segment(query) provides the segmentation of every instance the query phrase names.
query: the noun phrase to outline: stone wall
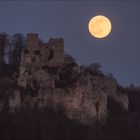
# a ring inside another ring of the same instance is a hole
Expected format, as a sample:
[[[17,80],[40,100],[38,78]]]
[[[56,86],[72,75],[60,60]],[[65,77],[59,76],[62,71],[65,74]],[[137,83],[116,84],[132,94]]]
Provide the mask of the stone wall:
[[[53,53],[54,53],[52,58],[49,63],[51,65],[55,65],[53,66],[57,65],[55,66],[60,65],[63,63],[64,63],[64,40],[61,38],[57,38],[59,39],[50,39],[48,43],[48,45]]]

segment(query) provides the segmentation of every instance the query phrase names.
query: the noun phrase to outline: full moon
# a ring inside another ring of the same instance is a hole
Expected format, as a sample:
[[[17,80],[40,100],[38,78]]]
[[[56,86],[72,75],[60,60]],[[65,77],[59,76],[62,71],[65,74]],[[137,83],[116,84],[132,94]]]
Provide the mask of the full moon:
[[[98,15],[94,17],[89,21],[88,28],[91,35],[97,38],[103,38],[107,36],[108,36],[111,31],[112,26],[110,20],[106,17],[102,15]]]

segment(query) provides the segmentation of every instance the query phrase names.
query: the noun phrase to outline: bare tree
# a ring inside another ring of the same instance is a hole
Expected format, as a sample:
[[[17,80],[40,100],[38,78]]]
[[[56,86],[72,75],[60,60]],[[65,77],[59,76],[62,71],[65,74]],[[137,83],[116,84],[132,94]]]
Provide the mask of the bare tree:
[[[109,71],[106,75],[107,77],[111,79],[115,79],[112,73],[110,72]]]
[[[25,44],[24,40],[25,42],[25,40],[23,35],[18,33],[16,33],[15,35],[14,33],[13,40],[14,45],[13,54],[13,63],[14,65],[18,65],[20,61],[21,57],[21,53],[23,48]]]
[[[104,76],[102,75],[104,75],[101,69],[102,67],[100,63],[93,63],[91,64],[85,68],[85,71],[90,72],[88,73],[95,75],[93,74],[98,75]]]
[[[4,64],[4,51],[6,42],[7,34],[5,33],[0,33],[0,63],[1,65]]]
[[[25,39],[23,35],[19,33],[16,33],[12,36],[7,36],[7,39],[5,49],[5,58],[6,64],[17,65],[19,64],[21,58],[21,54],[23,49],[25,46]]]
[[[65,60],[67,60],[67,61],[75,63],[77,61],[69,54],[65,54],[64,58],[65,56]]]

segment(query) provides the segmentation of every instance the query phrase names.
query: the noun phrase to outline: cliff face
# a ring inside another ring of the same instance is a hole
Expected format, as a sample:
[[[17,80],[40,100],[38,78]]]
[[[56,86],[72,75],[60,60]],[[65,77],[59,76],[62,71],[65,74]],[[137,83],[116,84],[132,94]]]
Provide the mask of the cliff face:
[[[37,34],[28,34],[27,39],[27,49],[23,52],[19,68],[19,74],[17,80],[17,85],[14,89],[9,97],[8,101],[9,105],[9,112],[13,112],[13,113],[22,109],[26,109],[31,110],[35,108],[39,108],[41,110],[45,109],[46,106],[68,117],[69,119],[76,120],[84,124],[91,124],[95,122],[95,121],[104,122],[106,119],[108,111],[107,105],[108,103],[108,98],[111,98],[116,101],[120,106],[126,110],[128,110],[129,101],[127,95],[117,90],[117,84],[115,80],[106,77],[101,75],[91,74],[87,72],[80,66],[71,60],[64,58],[64,43],[63,39],[52,39],[47,43],[42,43],[38,38]]]

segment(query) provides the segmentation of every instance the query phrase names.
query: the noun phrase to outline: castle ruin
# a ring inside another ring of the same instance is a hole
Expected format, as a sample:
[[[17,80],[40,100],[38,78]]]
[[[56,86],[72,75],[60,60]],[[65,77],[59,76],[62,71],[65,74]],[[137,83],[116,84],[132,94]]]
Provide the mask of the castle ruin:
[[[104,76],[89,73],[80,67],[76,62],[72,61],[67,61],[64,55],[64,40],[61,38],[51,39],[46,43],[40,40],[38,34],[34,33],[28,33],[26,40],[26,47],[21,51],[20,60],[18,54],[20,46],[17,39],[16,47],[13,52],[18,56],[14,58],[13,64],[18,64],[17,61],[19,62],[18,68],[19,68],[17,79],[15,80],[17,85],[14,90],[11,97],[8,98],[9,112],[15,112],[24,108],[31,110],[36,106],[36,108],[45,109],[43,108],[49,107],[57,112],[61,113],[67,117],[72,120],[76,120],[84,124],[91,124],[96,121],[103,122],[106,120],[107,114],[107,107],[108,97],[110,96],[114,99],[127,111],[129,102],[126,94],[118,93],[117,88],[117,84],[115,80],[108,78]],[[0,40],[0,55],[3,55],[2,47],[5,41]],[[3,59],[1,59],[0,62],[3,63]],[[18,58],[18,60],[15,59]]]
[[[64,41],[62,38],[56,39],[50,39],[49,42],[45,43],[41,41],[36,33],[29,33],[28,35],[27,33],[27,37],[26,41],[27,45],[24,51],[23,52],[20,64],[20,70],[19,68],[20,74],[20,76],[18,80],[18,84],[21,85],[26,88],[28,79],[29,79],[29,71],[32,71],[32,73],[38,73],[37,69],[38,70],[41,70],[43,66],[44,67],[57,67],[61,66],[64,62]],[[46,80],[47,81],[49,81],[45,83],[50,83],[52,80],[51,75],[48,74]],[[40,80],[41,78],[41,73],[40,75]],[[38,74],[37,79],[39,76]],[[43,74],[43,71],[42,72]]]
[[[26,53],[24,57],[27,57],[27,61],[29,61],[30,65],[34,65],[32,66],[38,65],[42,66],[44,65],[57,66],[61,65],[64,61],[64,40],[62,38],[56,39],[50,39],[49,42],[45,43],[40,40],[38,36],[38,34],[34,33],[30,33],[28,34],[27,35],[27,44]]]

